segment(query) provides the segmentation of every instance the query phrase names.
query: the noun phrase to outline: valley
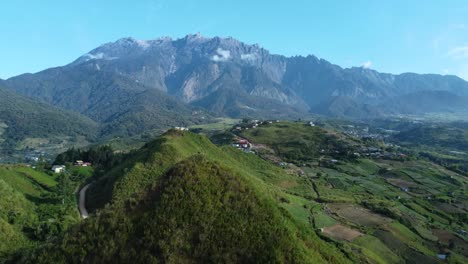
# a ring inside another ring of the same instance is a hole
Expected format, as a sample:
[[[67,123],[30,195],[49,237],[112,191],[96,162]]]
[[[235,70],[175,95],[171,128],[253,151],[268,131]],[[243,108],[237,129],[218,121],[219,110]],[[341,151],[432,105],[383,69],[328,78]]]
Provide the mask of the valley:
[[[126,153],[113,152],[107,147],[86,151],[70,150],[59,156],[56,161],[69,167],[76,159],[93,160],[94,173],[92,177],[81,177],[76,186],[95,181],[86,191],[86,209],[90,212],[87,219],[79,221],[78,200],[75,195],[72,213],[74,221],[66,232],[59,233],[40,247],[30,246],[27,259],[36,263],[46,263],[50,260],[100,262],[129,258],[143,262],[152,260],[177,262],[182,259],[216,260],[231,261],[245,255],[233,255],[227,252],[247,251],[264,260],[281,258],[289,261],[346,263],[351,262],[374,263],[439,263],[442,255],[452,263],[464,263],[467,258],[467,180],[461,171],[454,170],[449,164],[435,163],[426,157],[418,154],[418,148],[396,142],[398,134],[394,138],[382,136],[370,139],[349,135],[350,123],[337,120],[307,122],[303,121],[253,121],[245,119],[230,127],[231,120],[220,119],[216,123],[191,128],[198,133],[176,130],[170,130],[136,150]],[[227,227],[241,223],[238,227],[258,231],[259,237],[244,237]],[[237,237],[230,243],[220,248],[217,242],[221,235]],[[248,142],[249,151],[234,147],[241,139]],[[42,174],[43,179],[54,185],[54,177]],[[276,256],[261,254],[265,250],[276,252]],[[355,122],[353,130],[365,125]],[[59,252],[50,250],[58,246],[63,249]],[[372,134],[373,125],[366,124]],[[276,249],[258,248],[268,245]],[[125,255],[121,255],[121,248],[126,248]],[[374,148],[381,154],[373,156]],[[143,226],[153,231],[145,233]],[[175,234],[183,240],[173,240]],[[279,233],[272,237],[272,229]]]

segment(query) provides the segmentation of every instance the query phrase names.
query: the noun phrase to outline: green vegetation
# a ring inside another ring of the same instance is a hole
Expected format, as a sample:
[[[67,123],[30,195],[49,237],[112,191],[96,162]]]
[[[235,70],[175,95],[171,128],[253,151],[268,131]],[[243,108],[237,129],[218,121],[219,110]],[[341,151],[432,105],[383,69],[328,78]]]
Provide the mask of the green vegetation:
[[[213,120],[217,122],[209,123],[205,124],[193,125],[188,128],[192,129],[213,130],[226,130],[230,128],[234,125],[238,123],[241,119],[225,118],[215,118],[217,119]]]
[[[87,208],[92,216],[81,223],[64,224],[59,221],[58,232],[41,239],[32,239],[22,230],[0,222],[2,232],[20,245],[3,251],[13,260],[26,263],[75,262],[104,263],[126,262],[145,263],[167,262],[172,263],[188,262],[259,263],[281,262],[286,263],[438,263],[436,254],[447,253],[449,262],[462,263],[467,261],[467,236],[461,231],[467,229],[467,177],[411,152],[405,160],[395,156],[372,156],[366,151],[370,148],[382,149],[385,144],[376,140],[361,140],[326,128],[309,126],[299,122],[264,123],[255,128],[240,131],[236,129],[211,135],[218,145],[213,144],[206,136],[175,130],[171,130],[137,150],[125,153],[116,153],[108,145],[86,150],[71,149],[57,157],[56,162],[68,164],[78,159],[94,162],[95,168],[70,167],[68,186],[65,182],[68,178],[62,176],[47,178],[47,175],[30,173],[30,177],[52,192],[62,190],[65,205],[77,201],[72,186],[88,181],[93,183],[87,192]],[[251,151],[243,151],[230,146],[238,138],[247,138],[251,144]],[[19,208],[36,212],[37,204],[26,199],[15,199],[11,204],[20,203]],[[35,189],[17,181],[12,188],[23,188],[21,193],[34,193]],[[29,168],[15,168],[18,173]]]
[[[431,162],[417,154],[409,157],[405,160],[384,158],[362,158],[366,155],[360,151],[365,147],[374,147],[379,150],[384,144],[378,140],[363,141],[345,136],[340,133],[318,127],[311,127],[299,122],[282,122],[270,124],[263,124],[256,128],[241,131],[238,135],[249,140],[259,156],[277,163],[282,160],[289,162],[283,169],[301,175],[300,169],[313,185],[317,204],[313,206],[312,217],[316,228],[326,228],[324,235],[330,234],[355,252],[361,252],[356,256],[363,261],[379,263],[398,263],[404,260],[411,263],[424,258],[426,263],[436,262],[436,253],[449,252],[458,258],[467,253],[463,250],[468,246],[467,240],[457,240],[459,247],[440,246],[441,236],[433,232],[434,228],[446,229],[453,237],[462,230],[466,230],[466,206],[468,199],[466,191],[467,181],[464,176]],[[351,158],[343,153],[359,153],[360,158]],[[353,239],[356,230],[366,235]],[[336,163],[324,162],[336,158]]]
[[[65,111],[43,103],[39,103],[27,98],[16,94],[0,86],[0,138],[2,138],[0,146],[0,153],[10,153],[17,148],[17,143],[27,138],[39,138],[72,137],[74,138],[83,137],[91,141],[95,139],[98,129],[98,125],[90,119],[71,112]]]
[[[282,122],[280,123],[265,124],[255,129],[245,130],[240,134],[243,137],[252,140],[258,144],[265,144],[271,147],[278,155],[291,162],[305,162],[318,160],[322,152],[330,153],[331,150],[338,151],[336,158],[351,159],[354,142],[343,135],[338,135],[330,131],[329,132],[319,127],[312,127],[302,122]]]
[[[76,206],[75,191],[82,180],[91,173],[73,169],[69,173],[58,175],[44,172],[20,165],[2,165],[0,169],[0,209],[0,236],[5,243],[0,243],[0,264],[12,255],[29,250],[57,236],[73,225],[77,223],[79,219]]]
[[[307,222],[307,205],[311,202],[304,197],[289,193],[291,184],[284,185],[278,183],[301,181],[299,177],[286,174],[279,168],[251,154],[243,153],[230,147],[216,147],[204,136],[173,130],[145,146],[140,150],[127,156],[124,162],[105,174],[89,189],[91,202],[108,199],[109,204],[79,226],[73,228],[58,241],[49,243],[31,255],[28,261],[36,263],[85,261],[93,263],[110,263],[117,259],[123,262],[151,263],[156,262],[264,262],[288,262],[311,263],[324,262],[347,263],[347,257],[332,245],[321,240]],[[279,201],[287,201],[288,206],[283,207]],[[111,194],[102,194],[109,189]],[[290,213],[286,208],[291,208],[294,213]]]

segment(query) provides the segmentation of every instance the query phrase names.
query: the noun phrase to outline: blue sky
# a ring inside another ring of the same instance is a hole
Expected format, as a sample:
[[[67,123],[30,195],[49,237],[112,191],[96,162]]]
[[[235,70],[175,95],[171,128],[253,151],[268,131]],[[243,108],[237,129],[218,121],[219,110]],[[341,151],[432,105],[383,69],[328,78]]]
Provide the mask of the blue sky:
[[[251,1],[237,0],[233,1],[173,0],[107,1],[67,0],[21,1],[2,1],[0,20],[0,78],[6,78],[26,72],[36,72],[50,67],[64,65],[101,44],[129,36],[139,39],[153,39],[161,36],[182,37],[187,34],[199,32],[205,36],[231,36],[250,44],[257,43],[274,53],[291,56],[312,54],[344,67],[365,66],[384,72],[397,73],[407,72],[453,74],[458,75],[468,80],[468,1],[462,0],[438,1],[397,0],[387,1],[356,0],[352,1],[299,1],[289,0]]]

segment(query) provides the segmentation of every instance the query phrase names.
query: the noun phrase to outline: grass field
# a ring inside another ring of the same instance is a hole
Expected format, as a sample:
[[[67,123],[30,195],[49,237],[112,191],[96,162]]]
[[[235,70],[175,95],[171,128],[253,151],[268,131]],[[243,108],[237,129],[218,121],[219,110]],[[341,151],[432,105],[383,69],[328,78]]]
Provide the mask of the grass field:
[[[373,236],[369,235],[363,235],[353,240],[353,245],[358,245],[361,250],[366,260],[371,263],[383,263],[381,264],[390,263],[401,263],[401,259],[398,255],[393,252],[381,241],[377,238]]]
[[[367,227],[376,227],[393,221],[389,218],[372,212],[370,210],[354,204],[337,203],[333,203],[326,206],[335,214],[349,222]]]
[[[337,224],[335,225],[323,228],[323,233],[328,236],[335,239],[340,240],[352,241],[360,236],[364,235],[358,231],[342,225],[341,224]]]
[[[194,125],[193,125],[188,128],[194,129],[198,129],[196,128],[207,130],[226,130],[230,128],[234,125],[239,123],[242,119],[224,118],[216,118],[216,122],[206,124]]]

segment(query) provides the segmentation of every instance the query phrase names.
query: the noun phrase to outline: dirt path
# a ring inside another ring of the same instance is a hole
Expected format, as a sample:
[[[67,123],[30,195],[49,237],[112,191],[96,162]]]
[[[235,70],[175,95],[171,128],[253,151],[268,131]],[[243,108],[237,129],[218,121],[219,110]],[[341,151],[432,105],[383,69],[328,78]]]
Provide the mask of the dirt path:
[[[79,210],[82,218],[85,219],[89,217],[88,211],[86,210],[85,205],[86,197],[85,197],[87,189],[89,188],[91,184],[87,184],[80,190],[79,197]]]

